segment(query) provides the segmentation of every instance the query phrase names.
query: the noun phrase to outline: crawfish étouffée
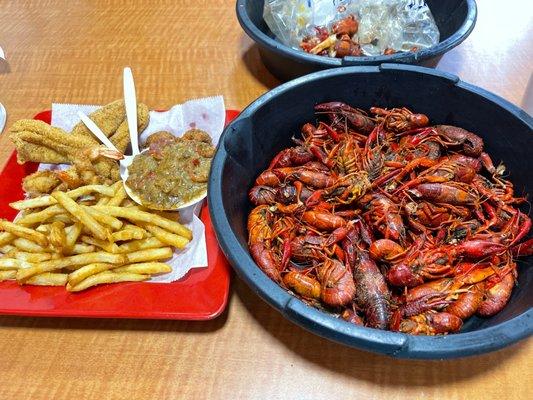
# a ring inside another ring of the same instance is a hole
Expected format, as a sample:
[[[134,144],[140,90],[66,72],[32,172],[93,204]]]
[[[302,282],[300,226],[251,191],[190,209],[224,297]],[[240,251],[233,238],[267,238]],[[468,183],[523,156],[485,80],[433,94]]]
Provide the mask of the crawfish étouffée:
[[[138,155],[128,169],[129,175],[126,183],[140,198],[143,204],[148,205],[153,208],[172,209],[177,207],[202,195],[206,191],[211,161],[215,153],[215,149],[208,134],[200,130],[195,129],[187,132],[181,137],[175,137],[167,132],[159,132],[152,135],[148,138],[146,145],[149,150]]]
[[[459,127],[444,125],[431,125],[428,117],[403,108],[386,109],[373,107],[367,112],[340,102],[329,102],[315,106],[319,120],[317,124],[306,123],[301,130],[301,138],[293,138],[295,146],[278,152],[265,171],[258,176],[248,196],[255,207],[249,214],[248,223],[250,253],[263,272],[285,289],[311,306],[328,312],[351,323],[414,334],[444,334],[458,331],[466,319],[474,315],[489,317],[499,312],[508,302],[517,277],[517,268],[514,257],[533,255],[533,239],[525,240],[531,226],[531,219],[517,208],[526,198],[515,195],[512,183],[504,178],[505,166],[495,167],[479,136]]]

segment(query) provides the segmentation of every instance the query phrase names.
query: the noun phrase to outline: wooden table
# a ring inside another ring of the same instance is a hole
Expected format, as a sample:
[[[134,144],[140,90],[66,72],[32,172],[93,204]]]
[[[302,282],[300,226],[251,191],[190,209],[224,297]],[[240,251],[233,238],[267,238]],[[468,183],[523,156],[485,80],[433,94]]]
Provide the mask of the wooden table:
[[[240,279],[234,279],[228,309],[221,317],[209,322],[98,320],[0,317],[0,399],[173,399],[184,398],[229,399],[432,398],[484,399],[493,398],[526,398],[532,391],[533,341],[527,340],[495,353],[466,359],[438,362],[397,360],[344,347],[315,336],[292,324],[264,303]],[[27,118],[50,106],[51,101],[102,104],[121,97],[121,69],[128,64],[134,69],[140,99],[156,110],[194,97],[223,94],[228,108],[241,109],[258,96],[278,84],[259,61],[257,49],[241,30],[236,20],[233,0],[152,2],[148,1],[82,1],[74,2],[3,0],[0,14],[0,42],[9,61],[9,71],[0,66],[0,100],[9,111],[8,126],[18,119]],[[498,94],[516,104],[521,104],[532,67],[531,43],[533,36],[528,1],[510,0],[503,4],[495,0],[479,1],[479,19],[474,32],[463,44],[444,56],[438,67]],[[13,148],[4,134],[0,139],[0,166],[6,161]]]

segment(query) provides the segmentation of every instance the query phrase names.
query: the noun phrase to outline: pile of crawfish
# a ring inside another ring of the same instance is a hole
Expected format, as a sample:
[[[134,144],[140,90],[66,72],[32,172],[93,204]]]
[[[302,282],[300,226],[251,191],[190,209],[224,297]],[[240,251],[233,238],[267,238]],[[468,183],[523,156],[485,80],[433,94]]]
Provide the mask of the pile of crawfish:
[[[430,126],[427,115],[413,113],[405,108],[387,109],[372,107],[369,114],[338,101],[315,106],[317,114],[322,120],[316,125],[307,122],[301,129],[302,138],[292,138],[296,145],[277,154],[266,170],[259,175],[249,193],[250,200],[255,205],[248,218],[249,244],[250,253],[263,272],[282,287],[308,304],[355,324],[413,334],[443,334],[459,331],[465,319],[475,315],[488,317],[500,312],[509,299],[518,274],[514,257],[533,255],[533,239],[526,238],[531,226],[531,219],[516,207],[527,200],[523,197],[515,197],[512,183],[504,179],[505,167],[500,164],[497,168],[483,149],[484,144],[480,137],[462,128],[445,125]]]
[[[315,35],[311,35],[304,38],[300,44],[300,48],[306,52],[317,55],[340,58],[348,56],[364,56],[356,35],[359,27],[359,22],[352,13],[346,17],[338,21],[332,25],[331,30],[323,26],[315,26]],[[387,48],[383,51],[383,55],[390,55],[397,52],[392,48]],[[418,47],[414,46],[410,50],[412,53],[418,51]]]

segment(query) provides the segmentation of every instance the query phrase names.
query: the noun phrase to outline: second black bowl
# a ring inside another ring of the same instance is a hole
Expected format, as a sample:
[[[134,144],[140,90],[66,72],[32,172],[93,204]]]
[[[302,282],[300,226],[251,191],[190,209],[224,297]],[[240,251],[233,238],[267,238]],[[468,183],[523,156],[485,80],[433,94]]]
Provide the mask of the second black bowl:
[[[477,15],[477,8],[474,0],[426,0],[440,32],[441,41],[435,46],[415,53],[405,52],[386,56],[364,57],[345,57],[341,59],[325,57],[310,54],[303,51],[293,49],[277,41],[263,19],[264,0],[237,0],[236,10],[238,19],[243,29],[258,45],[260,55],[265,65],[274,76],[283,81],[323,69],[347,66],[379,65],[383,63],[396,63],[417,64],[434,67],[443,54],[460,44],[470,34],[474,27]]]

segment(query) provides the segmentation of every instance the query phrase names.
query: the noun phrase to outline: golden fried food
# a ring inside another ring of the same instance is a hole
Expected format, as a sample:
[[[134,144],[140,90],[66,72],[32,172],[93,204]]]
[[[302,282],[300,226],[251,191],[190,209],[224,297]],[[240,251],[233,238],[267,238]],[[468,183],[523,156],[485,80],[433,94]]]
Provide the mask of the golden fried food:
[[[124,120],[113,135],[110,138],[111,142],[121,151],[124,153],[130,141],[129,136],[129,130],[126,118]],[[149,122],[149,111],[148,107],[144,104],[140,103],[137,107],[138,133],[142,133],[147,126]]]
[[[23,179],[22,186],[27,195],[31,197],[44,193],[49,193],[59,186],[62,182],[54,171],[38,171],[34,173],[27,176]]]
[[[18,121],[13,124],[8,133],[17,150],[18,162],[21,164],[28,161],[50,163],[69,163],[71,158],[82,149],[94,146],[94,142],[88,138],[70,135],[62,129],[54,127],[42,121],[36,120],[23,119]]]
[[[19,140],[19,145],[14,139],[13,142],[16,146],[17,150],[17,160],[20,165],[26,162],[36,161],[36,159],[43,160],[42,162],[53,164],[68,163],[68,158],[67,156],[47,147],[22,140]]]
[[[119,164],[115,160],[120,159],[119,152],[111,152],[101,146],[98,141],[81,121],[75,126],[70,134],[61,129],[37,120],[19,120],[11,127],[9,134],[17,150],[17,157],[19,164],[27,161],[60,164],[72,164],[72,168],[51,173],[37,173],[25,178],[24,183],[27,192],[32,196],[71,189],[84,185],[102,183],[110,184],[120,180]],[[129,132],[127,124],[123,100],[117,100],[95,111],[89,116],[104,132],[122,153],[126,150],[129,142]],[[141,133],[149,123],[149,111],[147,106],[143,104],[138,104],[138,128]]]
[[[68,291],[77,292],[99,284],[147,280],[152,275],[171,272],[171,267],[163,262],[172,257],[174,248],[183,248],[192,239],[192,232],[178,222],[178,212],[156,214],[132,205],[126,197],[121,181],[111,185],[88,185],[66,192],[58,192],[36,198],[13,202],[10,206],[22,212],[15,222],[0,220],[0,243],[0,280],[16,279],[19,284],[65,286]]]
[[[125,109],[123,100],[116,100],[98,109],[89,115],[89,118],[94,121],[97,126],[101,129],[104,134],[108,137],[114,134],[125,119]],[[97,142],[97,140],[94,136],[81,120],[74,127],[71,132],[71,134],[79,137],[84,137],[89,139],[92,141]]]
[[[115,160],[122,158],[122,154],[108,149],[102,146],[97,146],[84,149],[72,154],[68,161],[72,163],[72,167],[59,171],[38,171],[28,176],[23,179],[23,187],[26,193],[31,197],[49,193],[53,191],[63,191],[76,188],[85,185],[98,184],[102,183],[109,184],[120,180],[119,168]],[[100,160],[105,160],[101,164]]]
[[[123,100],[117,100],[98,109],[88,116],[102,131],[120,151],[125,151],[126,147],[129,142],[129,133],[127,125],[125,109]],[[149,121],[149,112],[148,108],[145,104],[139,103],[137,109],[138,131],[141,132],[145,129]],[[76,124],[71,132],[72,135],[84,137],[88,138],[96,142],[97,140],[81,120],[78,124]]]

